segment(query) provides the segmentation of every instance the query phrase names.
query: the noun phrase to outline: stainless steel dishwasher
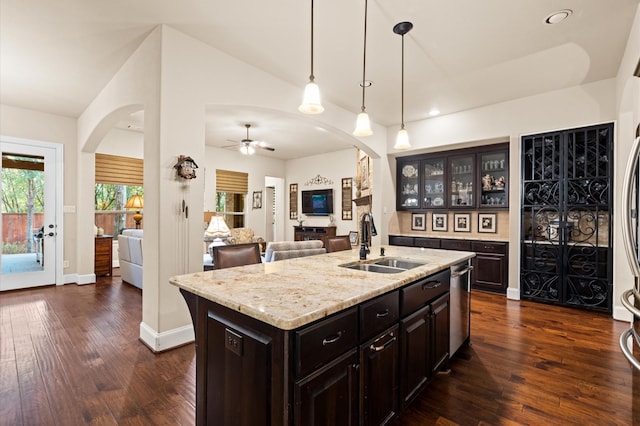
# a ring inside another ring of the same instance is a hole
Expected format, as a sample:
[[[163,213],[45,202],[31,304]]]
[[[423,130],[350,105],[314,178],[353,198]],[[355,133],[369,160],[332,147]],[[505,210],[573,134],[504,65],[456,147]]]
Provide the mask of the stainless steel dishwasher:
[[[470,259],[451,267],[450,290],[450,357],[453,357],[460,347],[465,343],[469,343],[470,333],[470,305],[471,301],[470,286],[470,272],[472,268]]]

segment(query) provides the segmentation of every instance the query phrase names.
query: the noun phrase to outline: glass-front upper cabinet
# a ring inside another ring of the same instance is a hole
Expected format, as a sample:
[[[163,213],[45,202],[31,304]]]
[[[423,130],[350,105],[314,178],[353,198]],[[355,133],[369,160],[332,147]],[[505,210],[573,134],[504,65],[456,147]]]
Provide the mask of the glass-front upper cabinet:
[[[420,209],[420,160],[404,160],[398,162],[398,186],[397,209],[401,210],[406,209]]]
[[[444,170],[445,164],[444,159],[429,159],[422,162],[424,181],[422,208],[442,208],[446,207],[445,202],[445,181]]]
[[[481,179],[480,180],[481,185],[480,190],[480,202],[479,207],[484,208],[503,208],[508,207],[508,159],[506,151],[494,151],[496,152],[484,153],[479,154],[479,163]]]
[[[450,161],[450,168],[449,172],[450,179],[449,183],[450,189],[450,207],[471,207],[475,205],[474,202],[473,184],[475,176],[475,154],[468,154],[468,155],[449,157]]]

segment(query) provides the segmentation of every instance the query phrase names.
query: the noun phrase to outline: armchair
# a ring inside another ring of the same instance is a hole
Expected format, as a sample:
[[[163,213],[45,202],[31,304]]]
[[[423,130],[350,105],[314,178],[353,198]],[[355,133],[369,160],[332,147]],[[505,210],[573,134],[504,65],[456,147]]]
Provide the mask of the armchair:
[[[249,228],[234,228],[230,230],[230,237],[231,244],[236,244],[259,243],[263,243],[264,239],[259,236],[255,236],[253,229]]]

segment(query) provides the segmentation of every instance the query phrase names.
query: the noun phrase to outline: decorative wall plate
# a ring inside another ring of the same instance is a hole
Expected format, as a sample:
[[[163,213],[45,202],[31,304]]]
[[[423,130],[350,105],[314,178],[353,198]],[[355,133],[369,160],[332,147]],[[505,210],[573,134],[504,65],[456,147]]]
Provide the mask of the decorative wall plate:
[[[411,165],[405,165],[402,170],[403,176],[408,177],[412,177],[416,175],[417,175],[417,171],[415,167]]]

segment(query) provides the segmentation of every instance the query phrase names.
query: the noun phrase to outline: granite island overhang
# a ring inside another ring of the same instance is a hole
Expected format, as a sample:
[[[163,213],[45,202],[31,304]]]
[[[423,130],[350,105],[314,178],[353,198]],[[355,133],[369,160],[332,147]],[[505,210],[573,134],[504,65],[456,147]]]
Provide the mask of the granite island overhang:
[[[233,268],[201,272],[171,277],[169,282],[184,290],[283,330],[292,330],[408,284],[420,278],[440,271],[475,256],[474,252],[468,252],[395,246],[382,246],[385,250],[385,256],[379,256],[380,246],[373,246],[367,261],[359,261],[357,249]],[[339,266],[355,262],[371,263],[383,258],[402,258],[426,263],[424,265],[394,274],[388,274],[354,270]]]

